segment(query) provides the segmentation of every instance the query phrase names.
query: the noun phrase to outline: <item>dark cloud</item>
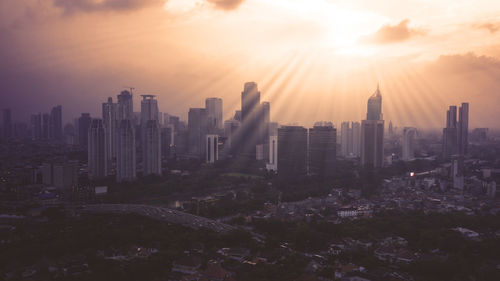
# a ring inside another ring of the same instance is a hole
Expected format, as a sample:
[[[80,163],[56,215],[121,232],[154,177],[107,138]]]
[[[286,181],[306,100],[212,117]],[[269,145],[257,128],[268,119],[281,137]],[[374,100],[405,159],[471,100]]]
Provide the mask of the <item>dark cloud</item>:
[[[216,8],[224,10],[233,10],[238,8],[244,1],[245,0],[205,0],[208,2],[214,5]]]
[[[485,29],[489,31],[490,33],[494,33],[498,31],[500,31],[500,23],[494,23],[488,22],[486,23],[482,23],[473,25],[473,27],[480,29]]]
[[[402,42],[408,40],[414,36],[423,35],[426,33],[425,31],[411,28],[407,25],[409,24],[409,19],[405,19],[396,25],[392,25],[388,24],[383,26],[374,34],[370,36],[362,38],[363,43],[364,42],[378,44],[388,44]]]
[[[62,9],[65,14],[71,14],[77,12],[85,12],[108,11],[125,11],[136,10],[147,6],[156,5],[160,5],[165,1],[157,0],[104,0],[100,1],[92,0],[54,0],[54,6]]]

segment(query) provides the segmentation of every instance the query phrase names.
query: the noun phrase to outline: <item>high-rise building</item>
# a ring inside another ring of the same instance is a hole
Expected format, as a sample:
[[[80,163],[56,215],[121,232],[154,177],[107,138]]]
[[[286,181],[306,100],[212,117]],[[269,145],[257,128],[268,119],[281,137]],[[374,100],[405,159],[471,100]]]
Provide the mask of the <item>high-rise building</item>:
[[[361,124],[358,122],[352,122],[351,126],[352,134],[352,155],[355,157],[360,157],[361,153],[361,146],[360,148],[361,142]]]
[[[174,134],[174,128],[172,124],[169,124],[165,127],[161,128],[161,151],[162,157],[163,159],[167,159],[171,157],[172,150],[174,146],[175,135]]]
[[[223,103],[222,99],[218,98],[207,98],[205,102],[205,108],[207,112],[208,123],[209,129],[223,129]]]
[[[125,120],[133,120],[133,98],[132,93],[126,90],[120,93],[117,97],[118,100],[117,104],[117,119],[118,121]]]
[[[88,144],[88,131],[90,127],[91,121],[92,120],[89,113],[82,113],[80,118],[78,120],[78,129],[79,145],[86,148]]]
[[[133,181],[136,177],[136,162],[135,139],[135,132],[134,127],[130,119],[125,119],[120,122],[118,129],[116,151],[117,157],[116,174],[116,178],[118,182],[127,181]]]
[[[207,113],[205,108],[190,108],[188,115],[188,133],[189,143],[188,154],[194,157],[203,158],[205,151],[204,146],[207,133]]]
[[[384,156],[384,148],[383,144],[384,138],[384,122],[382,116],[382,96],[378,85],[374,94],[369,98],[367,108],[367,120],[363,120],[361,124],[361,165],[376,168],[383,166]]]
[[[39,114],[35,114],[31,115],[30,124],[31,132],[31,136],[33,140],[40,140],[42,137],[42,118],[41,113],[37,113]]]
[[[3,137],[6,138],[11,138],[13,135],[13,128],[12,121],[11,110],[9,109],[4,109],[3,112],[2,116],[3,130]]]
[[[143,138],[142,139],[142,145],[143,175],[161,175],[162,171],[162,167],[161,165],[162,161],[161,146],[161,135],[160,126],[158,120],[150,119],[143,124],[142,129]]]
[[[309,165],[309,174],[323,176],[327,176],[333,172],[336,160],[336,145],[337,131],[330,122],[323,124],[318,124],[309,130],[309,151],[308,155]]]
[[[143,99],[142,98],[141,105],[141,124],[144,125],[150,120],[157,120],[159,123],[159,116],[158,103],[156,99],[155,100],[155,95],[141,95]]]
[[[240,122],[234,119],[234,118],[232,119],[226,120],[224,123],[224,135],[226,138],[225,147],[231,152],[233,139],[236,133],[240,126]]]
[[[469,112],[469,103],[462,103],[462,105],[459,109],[457,122],[457,106],[450,106],[447,112],[446,121],[446,126],[443,130],[443,157],[449,159],[453,155],[466,155],[468,152],[468,134]]]
[[[410,127],[405,127],[403,131],[403,137],[402,156],[402,160],[404,161],[408,161],[413,160],[415,156],[414,156],[416,137],[417,132],[416,128]]]
[[[298,176],[307,174],[307,129],[299,126],[284,126],[278,129],[278,174],[288,176]]]
[[[117,104],[113,102],[112,97],[109,97],[106,103],[102,103],[102,118],[105,130],[106,140],[105,138],[106,146],[106,150],[108,151],[107,156],[107,162],[109,167],[112,167],[113,160],[116,155],[116,128],[118,124],[117,117]]]
[[[348,122],[342,122],[341,125],[341,154],[344,158],[349,156],[350,149],[350,145],[352,145],[352,130],[350,127],[350,123]]]
[[[53,107],[50,114],[49,127],[49,137],[50,139],[59,140],[59,141],[63,139],[62,120],[62,106],[60,105],[56,105],[58,106]]]
[[[458,120],[457,143],[458,151],[459,155],[466,155],[468,152],[468,136],[469,114],[469,104],[467,103],[461,103],[463,104],[459,107]]]
[[[43,113],[42,116],[42,139],[49,139],[50,137],[49,129],[50,127],[50,114],[48,113]]]
[[[452,158],[452,165],[451,170],[453,182],[453,186],[456,190],[457,189],[463,190],[464,186],[464,166],[463,157],[458,155],[454,155]]]
[[[218,145],[219,138],[218,135],[206,135],[206,149],[205,153],[206,157],[206,163],[214,163],[219,160],[218,159],[219,156]]]
[[[275,171],[275,173],[278,169],[278,136],[276,135],[271,135],[269,138],[269,162],[266,166],[267,171]]]
[[[367,105],[367,116],[366,120],[383,120],[382,109],[382,97],[381,93],[379,89],[379,85],[377,85],[377,88],[375,92],[369,99]]]
[[[90,127],[88,131],[88,175],[90,179],[96,179],[104,177],[108,175],[108,163],[107,158],[108,151],[106,145],[106,133],[104,125],[102,119],[92,119]]]

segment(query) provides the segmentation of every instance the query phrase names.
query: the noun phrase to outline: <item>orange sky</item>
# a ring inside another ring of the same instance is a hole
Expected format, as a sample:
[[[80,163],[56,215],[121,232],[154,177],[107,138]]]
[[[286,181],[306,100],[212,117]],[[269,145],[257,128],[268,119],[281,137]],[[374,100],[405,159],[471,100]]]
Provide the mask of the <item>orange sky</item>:
[[[271,101],[272,119],[282,123],[295,123],[308,126],[319,120],[333,121],[337,126],[344,120],[362,120],[366,112],[366,101],[379,81],[383,97],[383,116],[398,126],[443,127],[446,107],[464,101],[471,102],[471,127],[500,127],[497,122],[500,103],[500,1],[377,0],[168,0],[60,0],[46,1],[24,0],[0,1],[0,103],[2,107],[13,107],[14,118],[21,119],[36,111],[48,111],[52,105],[63,104],[66,120],[84,111],[98,117],[101,103],[109,96],[115,96],[124,86],[134,86],[137,94],[150,93],[157,94],[161,111],[186,117],[189,107],[202,107],[206,97],[216,96],[224,99],[225,116],[229,118],[238,107],[244,81],[258,82],[264,100]]]

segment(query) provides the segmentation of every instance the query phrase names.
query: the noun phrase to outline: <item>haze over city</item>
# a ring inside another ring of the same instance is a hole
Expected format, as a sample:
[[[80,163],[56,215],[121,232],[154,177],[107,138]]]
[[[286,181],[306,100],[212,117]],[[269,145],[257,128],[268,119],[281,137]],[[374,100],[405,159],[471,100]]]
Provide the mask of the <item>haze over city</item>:
[[[22,0],[0,2],[0,105],[12,108],[14,120],[27,121],[31,113],[47,111],[55,104],[63,104],[65,123],[83,112],[99,115],[101,102],[129,87],[134,87],[137,94],[157,94],[161,112],[168,112],[186,120],[189,107],[203,106],[204,99],[216,95],[224,100],[224,119],[231,117],[240,105],[240,94],[244,81],[257,81],[263,98],[273,104],[272,119],[282,124],[293,123],[310,126],[317,120],[333,121],[338,126],[342,120],[362,120],[366,109],[365,102],[379,82],[384,96],[384,120],[392,120],[396,126],[413,126],[421,128],[442,128],[445,124],[444,112],[450,104],[471,103],[470,127],[499,128],[496,120],[500,98],[500,1],[412,1],[240,0],[78,0],[30,1]],[[135,95],[135,104],[139,103],[139,95]]]

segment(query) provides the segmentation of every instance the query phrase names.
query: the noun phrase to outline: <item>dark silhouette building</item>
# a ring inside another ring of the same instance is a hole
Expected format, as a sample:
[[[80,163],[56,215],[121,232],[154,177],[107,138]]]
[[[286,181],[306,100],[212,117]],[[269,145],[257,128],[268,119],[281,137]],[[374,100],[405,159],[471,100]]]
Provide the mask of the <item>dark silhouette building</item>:
[[[383,143],[384,139],[384,122],[382,112],[382,96],[378,84],[375,92],[369,99],[367,105],[367,120],[362,120],[361,127],[361,165],[368,167],[382,167],[384,159],[384,147]]]
[[[90,127],[91,123],[91,118],[89,113],[82,113],[80,118],[78,120],[78,136],[79,140],[78,144],[81,146],[86,148],[88,145],[88,131]]]
[[[308,156],[309,162],[309,174],[322,176],[323,177],[329,176],[334,170],[336,159],[336,145],[337,131],[330,122],[329,124],[319,124],[310,129],[309,130],[309,152]]]
[[[278,169],[278,174],[284,176],[298,176],[307,174],[307,129],[299,126],[284,126],[278,129],[278,145],[277,149],[278,155],[278,159],[277,163]]]

